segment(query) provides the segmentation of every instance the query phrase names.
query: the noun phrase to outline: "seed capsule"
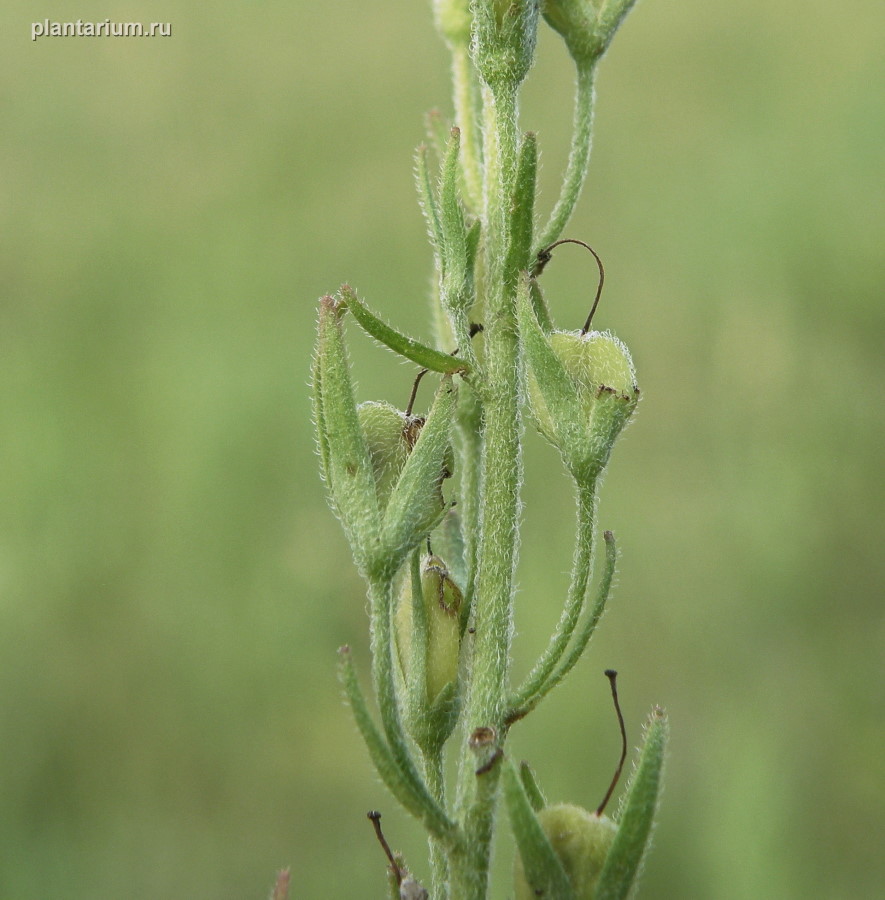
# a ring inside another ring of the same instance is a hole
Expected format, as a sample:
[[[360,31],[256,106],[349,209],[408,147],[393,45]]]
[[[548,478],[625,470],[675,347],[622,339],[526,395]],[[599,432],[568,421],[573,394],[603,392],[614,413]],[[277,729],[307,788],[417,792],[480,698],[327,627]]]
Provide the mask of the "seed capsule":
[[[422,602],[427,631],[426,676],[426,690],[425,701],[428,709],[446,686],[457,679],[461,639],[459,614],[463,600],[462,592],[451,576],[444,562],[436,555],[428,555],[422,564],[421,577]],[[403,671],[407,680],[416,676],[412,669],[413,602],[411,584],[407,579],[402,592],[396,614],[397,637]]]
[[[397,481],[410,452],[414,446],[424,422],[420,417],[407,415],[388,403],[369,401],[360,404],[357,409],[358,418],[369,452],[374,473],[379,506],[383,510]]]
[[[567,804],[558,804],[544,808],[538,814],[538,819],[565,871],[573,888],[576,900],[592,900],[607,855],[617,831],[617,825],[606,816],[599,816],[575,805]],[[515,884],[516,900],[536,900],[536,894],[526,878],[521,858],[518,853],[515,865]]]

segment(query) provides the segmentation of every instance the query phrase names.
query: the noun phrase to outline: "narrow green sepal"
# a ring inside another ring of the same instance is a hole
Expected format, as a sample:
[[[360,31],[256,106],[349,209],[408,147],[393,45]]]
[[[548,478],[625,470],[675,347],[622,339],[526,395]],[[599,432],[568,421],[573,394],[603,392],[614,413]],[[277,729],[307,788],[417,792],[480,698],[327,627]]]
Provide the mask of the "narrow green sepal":
[[[518,152],[517,166],[510,211],[509,239],[504,270],[507,278],[514,278],[520,272],[529,268],[534,230],[534,209],[538,156],[536,135],[532,132],[528,132],[523,135]]]
[[[509,759],[503,769],[505,799],[514,836],[519,854],[516,877],[517,885],[526,884],[530,892],[527,896],[556,898],[556,900],[575,900],[575,896],[565,871],[539,821],[522,781]]]
[[[330,459],[330,453],[326,431],[322,389],[321,342],[320,332],[322,328],[321,323],[318,327],[318,336],[311,367],[312,408],[313,418],[317,439],[317,446],[320,457],[320,471],[322,479],[328,483],[331,464]]]
[[[454,680],[447,683],[437,696],[429,711],[427,732],[425,740],[428,748],[433,752],[438,751],[453,732],[457,724],[461,708],[461,699],[458,681]]]
[[[443,243],[443,235],[439,208],[429,169],[428,156],[428,148],[424,145],[420,145],[416,151],[415,164],[415,177],[420,206],[426,222],[429,237],[441,269],[441,250]]]
[[[524,761],[520,763],[519,772],[523,787],[533,809],[537,814],[546,804],[546,800],[538,784],[534,774],[528,762]]]
[[[541,289],[536,278],[532,278],[530,284],[530,296],[532,307],[539,325],[544,333],[548,334],[552,331],[554,327],[552,319]]]
[[[442,170],[440,189],[440,216],[442,235],[441,253],[443,278],[442,284],[443,304],[449,307],[456,305],[460,310],[470,299],[466,289],[468,274],[467,229],[458,193],[460,137],[460,129],[452,128]]]
[[[572,644],[557,670],[548,679],[542,690],[542,696],[564,680],[567,675],[582,656],[605,610],[610,596],[618,559],[618,549],[613,533],[605,530],[604,535],[606,557],[604,570],[597,588],[595,599],[587,617],[573,638]]]
[[[424,122],[426,135],[435,156],[438,164],[444,159],[451,128],[448,119],[437,109],[432,109],[425,114]],[[426,152],[427,148],[419,148],[418,153]],[[429,170],[429,165],[425,160],[424,167]],[[429,177],[426,184],[430,184]]]
[[[668,722],[666,714],[660,707],[655,707],[647,722],[641,755],[620,810],[618,829],[601,874],[594,900],[622,900],[629,895],[641,870],[644,857],[649,846],[660,793],[668,733]]]
[[[358,565],[363,572],[371,567],[377,556],[381,516],[376,496],[374,473],[370,455],[360,423],[354,399],[341,323],[342,305],[329,296],[322,298],[320,307],[318,345],[314,370],[315,413],[323,472],[330,494],[332,505],[342,523]]]
[[[477,217],[468,227],[466,243],[468,273],[472,283],[475,273],[475,267],[481,235],[481,220]]]
[[[580,628],[573,633],[570,645],[564,655],[560,652],[547,658],[543,669],[537,673],[537,678],[530,676],[526,684],[518,690],[510,701],[511,707],[506,717],[509,722],[517,721],[530,713],[551,690],[561,683],[581,658],[605,610],[610,595],[618,558],[617,546],[612,531],[605,531],[604,535],[606,554],[605,566],[592,607]],[[532,681],[538,687],[531,687]]]
[[[467,579],[463,526],[460,513],[457,508],[452,507],[447,511],[442,521],[435,531],[433,537],[433,547],[435,553],[445,559],[454,581],[460,585],[466,585]]]
[[[350,310],[362,328],[371,336],[395,352],[429,370],[447,374],[468,372],[469,368],[464,360],[441,352],[428,347],[415,340],[404,335],[392,328],[377,317],[359,300],[354,290],[345,284],[340,291],[342,302],[346,308]]]
[[[360,686],[349,647],[345,646],[339,650],[339,675],[358,728],[369,752],[370,757],[380,777],[396,799],[413,815],[421,821],[429,832],[450,846],[456,843],[458,829],[431,795],[413,768],[404,768],[398,764],[390,748],[373,722]]]
[[[582,459],[589,454],[586,426],[577,414],[582,406],[577,388],[550,343],[549,335],[545,334],[536,317],[531,301],[529,276],[525,276],[518,289],[518,321],[525,353],[530,398],[534,395],[533,413],[539,430],[565,456]]]
[[[451,430],[457,399],[457,393],[450,377],[446,376],[441,383],[426,421],[404,466],[384,512],[381,529],[380,544],[387,554],[387,573],[392,577],[408,553],[422,541],[442,519],[446,509],[441,488],[443,480],[451,475],[452,461],[450,441]]]

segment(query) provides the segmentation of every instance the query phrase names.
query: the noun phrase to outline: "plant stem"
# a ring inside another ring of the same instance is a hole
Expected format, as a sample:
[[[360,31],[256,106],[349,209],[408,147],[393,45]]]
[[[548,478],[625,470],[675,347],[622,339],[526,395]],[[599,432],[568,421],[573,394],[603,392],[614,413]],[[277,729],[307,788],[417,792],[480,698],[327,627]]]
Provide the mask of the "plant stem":
[[[412,769],[414,765],[406,742],[397,701],[393,662],[393,640],[391,622],[392,582],[388,579],[372,579],[369,583],[371,630],[372,676],[383,728],[395,759],[402,767]]]
[[[461,419],[459,423],[461,480],[459,498],[459,507],[461,514],[464,545],[464,563],[466,578],[462,611],[462,634],[467,625],[475,593],[478,545],[482,457],[481,410],[480,403],[474,392],[467,388],[462,390],[460,402],[462,406]]]
[[[577,81],[574,112],[572,140],[568,163],[559,197],[538,243],[536,249],[543,249],[558,240],[571,217],[581,192],[588,169],[592,140],[595,70],[595,66],[577,66]]]
[[[431,835],[428,839],[431,868],[431,895],[434,900],[448,900],[448,860],[445,846],[437,838]],[[424,775],[432,796],[445,809],[445,783],[442,747],[431,753],[426,753],[423,758],[424,764]]]
[[[503,738],[512,626],[512,591],[518,532],[519,491],[521,480],[519,384],[520,354],[515,315],[515,281],[503,270],[507,247],[509,214],[516,161],[516,88],[484,92],[484,141],[485,180],[484,207],[487,313],[485,337],[487,400],[484,405],[483,484],[478,571],[474,616],[475,638],[471,675],[464,720],[467,736],[480,727],[493,728],[500,742]],[[452,858],[452,893],[461,900],[483,900],[486,895],[499,766],[478,778],[476,759],[470,748],[463,746],[458,797],[466,836],[464,852]]]

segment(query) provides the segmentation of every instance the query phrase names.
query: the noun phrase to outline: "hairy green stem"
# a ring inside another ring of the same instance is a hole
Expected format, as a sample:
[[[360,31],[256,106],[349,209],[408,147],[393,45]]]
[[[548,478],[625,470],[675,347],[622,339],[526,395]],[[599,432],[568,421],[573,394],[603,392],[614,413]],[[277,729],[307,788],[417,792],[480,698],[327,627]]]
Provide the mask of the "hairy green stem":
[[[567,167],[559,197],[535,249],[543,249],[558,240],[571,217],[580,195],[587,173],[591,149],[594,99],[595,67],[590,65],[577,66],[577,79],[571,148]]]
[[[445,845],[437,838],[430,834],[428,839],[431,870],[431,895],[434,900],[448,900],[448,858]],[[442,747],[423,756],[425,778],[431,794],[441,807],[445,809],[445,783]]]
[[[464,586],[464,602],[461,613],[462,634],[466,627],[472,607],[475,590],[478,548],[482,453],[481,422],[481,409],[479,400],[474,393],[463,389],[460,400],[462,405],[461,420],[459,424],[461,480],[459,499],[464,545],[464,561],[467,581]]]
[[[503,270],[507,246],[507,228],[517,155],[516,90],[486,90],[484,96],[485,223],[487,316],[485,338],[488,401],[484,405],[482,473],[483,485],[478,570],[474,615],[475,639],[471,675],[464,720],[467,736],[479,727],[490,728],[503,740],[505,706],[510,659],[513,577],[517,551],[519,496],[521,479],[519,377],[519,349],[515,310],[515,284]],[[476,761],[470,749],[463,747],[458,796],[466,837],[464,854],[452,860],[452,894],[462,900],[482,900],[486,895],[498,776],[497,766],[479,778],[475,773]]]

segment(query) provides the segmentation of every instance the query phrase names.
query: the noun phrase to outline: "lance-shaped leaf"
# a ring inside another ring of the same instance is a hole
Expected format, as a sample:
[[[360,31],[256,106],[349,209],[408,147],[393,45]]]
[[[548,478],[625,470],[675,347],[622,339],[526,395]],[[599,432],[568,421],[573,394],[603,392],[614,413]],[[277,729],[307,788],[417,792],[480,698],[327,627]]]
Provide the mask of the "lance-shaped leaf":
[[[441,490],[442,481],[451,474],[450,437],[457,396],[450,377],[445,376],[435,397],[433,405],[416,443],[405,464],[384,512],[380,543],[388,555],[392,576],[407,554],[429,534],[446,512]]]
[[[397,353],[427,369],[443,373],[467,372],[468,367],[464,360],[431,348],[398,332],[373,314],[358,298],[355,291],[346,284],[341,289],[342,302],[352,313],[362,328],[371,336]]]
[[[511,709],[507,715],[507,721],[513,722],[522,718],[532,711],[549,692],[563,681],[582,656],[606,608],[617,564],[618,552],[612,531],[605,531],[606,556],[605,565],[589,615],[572,636],[571,643],[564,657],[565,645],[557,646],[553,640],[525,684],[519,689],[511,700]],[[555,652],[549,652],[555,646]]]
[[[371,564],[376,551],[381,518],[377,500],[372,462],[359,421],[353,394],[341,323],[342,305],[326,295],[320,302],[318,346],[314,370],[315,412],[322,463],[333,506],[342,522],[358,565],[364,572]]]
[[[428,151],[427,146],[421,145],[416,152],[415,172],[416,184],[419,200],[419,204],[425,217],[429,238],[436,252],[441,265],[441,250],[443,239],[439,208],[429,170]]]
[[[481,220],[477,218],[473,221],[468,229],[466,245],[467,253],[468,270],[471,280],[474,278],[475,264],[479,247],[481,232]]]
[[[538,156],[536,135],[532,132],[527,132],[523,136],[519,149],[516,174],[511,201],[509,239],[506,256],[505,271],[508,280],[517,277],[518,273],[528,268],[531,254],[534,228],[534,201],[536,193],[536,181]]]
[[[444,159],[451,129],[448,119],[437,109],[431,109],[424,115],[424,130],[437,164]],[[427,152],[427,148],[421,147],[418,152]]]
[[[399,764],[372,719],[361,690],[349,647],[345,646],[339,650],[339,675],[356,722],[379,776],[391,792],[409,812],[421,820],[429,832],[450,847],[458,841],[458,829],[430,794],[418,775],[411,766],[405,768]]]
[[[505,799],[513,832],[519,853],[521,868],[517,866],[516,881],[518,886],[527,881],[531,895],[559,900],[574,900],[574,892],[564,869],[540,823],[524,788],[522,780],[508,759],[503,772]]]
[[[595,900],[622,900],[628,896],[641,870],[643,860],[649,845],[660,792],[668,732],[668,724],[665,712],[656,706],[647,722],[642,752],[621,807],[618,829],[598,882]]]
[[[440,186],[440,220],[442,232],[441,252],[443,280],[443,302],[449,305],[455,304],[461,308],[469,299],[466,292],[468,268],[467,229],[458,193],[460,130],[453,127],[444,162]]]
[[[527,761],[523,761],[520,765],[519,772],[522,783],[528,799],[534,811],[539,812],[546,804],[546,800],[539,786],[532,770]]]
[[[549,334],[553,329],[553,322],[548,308],[539,284],[536,278],[532,278],[530,285],[530,297],[533,309],[537,318],[538,323],[545,334]]]

